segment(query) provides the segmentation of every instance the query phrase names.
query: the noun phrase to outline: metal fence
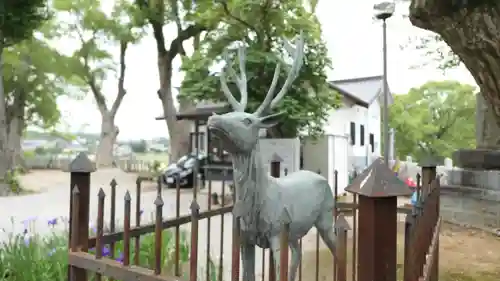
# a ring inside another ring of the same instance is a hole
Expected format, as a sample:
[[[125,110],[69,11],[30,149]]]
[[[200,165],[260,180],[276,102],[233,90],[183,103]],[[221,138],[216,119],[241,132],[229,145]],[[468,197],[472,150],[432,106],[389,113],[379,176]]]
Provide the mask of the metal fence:
[[[231,241],[231,256],[224,255],[224,244],[229,242],[224,239],[224,219],[220,220],[220,226],[210,224],[212,218],[224,216],[232,211],[233,205],[225,202],[226,196],[223,185],[220,205],[214,205],[212,201],[212,181],[207,181],[208,195],[207,209],[200,210],[198,188],[193,188],[193,198],[189,215],[180,215],[180,201],[181,189],[177,183],[176,192],[175,218],[163,218],[163,192],[159,183],[156,192],[154,223],[141,225],[141,179],[136,182],[135,200],[127,193],[123,199],[116,198],[116,189],[117,183],[113,181],[110,187],[110,206],[105,206],[105,193],[103,189],[91,196],[90,191],[90,180],[93,169],[89,160],[84,157],[78,157],[70,164],[71,178],[71,189],[68,280],[76,281],[97,280],[161,280],[166,281],[185,280],[181,273],[180,254],[181,225],[191,224],[189,252],[189,280],[224,281],[224,272],[230,271],[231,281],[240,280],[239,218],[233,217]],[[375,226],[360,225],[358,217],[366,221],[367,216],[366,209],[367,197],[353,195],[351,201],[346,202],[339,199],[337,186],[334,186],[336,207],[333,211],[336,218],[337,248],[337,257],[331,265],[332,275],[331,280],[340,281],[353,280],[386,280],[376,265],[384,263],[385,256],[377,257],[377,251],[387,253],[386,245],[397,245],[396,234],[386,233],[396,229],[380,229],[380,234],[369,230]],[[407,214],[405,236],[404,281],[436,280],[437,270],[439,234],[439,205],[439,183],[430,179],[433,173],[424,173],[424,180],[430,183],[418,189],[419,197],[418,204],[412,208],[395,206],[389,217],[396,218],[397,212]],[[279,276],[274,275],[274,266],[268,250],[262,252],[262,281],[266,280],[288,280],[289,253],[287,244],[288,238],[288,224],[284,223],[283,227]],[[165,229],[173,229],[175,242],[173,258],[174,267],[173,274],[163,272],[162,251],[166,248],[162,244],[162,234]],[[153,233],[155,238],[153,263],[142,264],[139,256],[141,236]],[[96,236],[89,237],[89,207],[92,196],[98,201]],[[118,231],[115,224],[117,200],[124,200],[123,227]],[[320,242],[319,233],[316,238],[314,281],[319,281]],[[220,249],[211,249],[211,237],[212,228],[221,228]],[[199,264],[199,237],[206,234],[205,264]],[[115,260],[117,254],[115,245],[119,242],[123,244],[123,258],[119,261]],[[298,270],[298,280],[312,280],[308,277],[304,277],[304,269],[302,263]],[[104,233],[104,216],[105,212],[111,223],[108,231]],[[199,232],[199,225],[202,220],[207,221],[207,232]],[[388,263],[394,263],[389,266],[396,277],[396,260],[391,259]],[[220,256],[214,263],[209,254],[216,250]],[[230,269],[223,267],[225,258],[232,260]],[[271,168],[271,175],[278,178],[280,169]],[[203,277],[199,275],[199,267],[203,267],[206,271]],[[105,246],[110,252],[105,258],[102,251]],[[365,272],[360,276],[357,268],[364,268]],[[131,225],[131,216],[135,216],[135,225]],[[352,217],[351,225],[347,222],[346,217]],[[96,253],[90,253],[88,248],[94,248]],[[300,241],[300,250],[302,253],[302,241]],[[372,243],[379,244],[377,249]]]

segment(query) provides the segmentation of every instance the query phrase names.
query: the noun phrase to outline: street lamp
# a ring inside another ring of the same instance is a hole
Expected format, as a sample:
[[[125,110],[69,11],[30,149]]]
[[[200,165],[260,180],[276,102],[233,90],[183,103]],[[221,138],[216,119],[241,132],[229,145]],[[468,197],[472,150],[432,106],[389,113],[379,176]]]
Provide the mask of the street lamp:
[[[384,147],[384,161],[387,166],[389,165],[389,124],[389,108],[388,110],[389,97],[387,77],[387,27],[386,20],[394,14],[395,10],[395,2],[383,2],[375,5],[374,4],[375,18],[383,21],[383,115]]]

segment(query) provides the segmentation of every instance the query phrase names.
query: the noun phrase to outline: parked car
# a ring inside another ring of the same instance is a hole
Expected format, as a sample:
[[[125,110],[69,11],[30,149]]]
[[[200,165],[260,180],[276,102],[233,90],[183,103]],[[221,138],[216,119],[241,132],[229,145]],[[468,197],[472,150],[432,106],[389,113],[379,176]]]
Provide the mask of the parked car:
[[[166,169],[163,175],[163,180],[167,187],[172,188],[176,188],[176,179],[179,178],[181,187],[193,187],[193,175],[196,163],[196,154],[192,153],[182,157],[175,163],[170,164]],[[198,153],[198,167],[202,167],[205,165],[207,158],[206,154],[202,153]],[[203,180],[204,178],[204,173],[203,169],[198,168],[198,172]]]

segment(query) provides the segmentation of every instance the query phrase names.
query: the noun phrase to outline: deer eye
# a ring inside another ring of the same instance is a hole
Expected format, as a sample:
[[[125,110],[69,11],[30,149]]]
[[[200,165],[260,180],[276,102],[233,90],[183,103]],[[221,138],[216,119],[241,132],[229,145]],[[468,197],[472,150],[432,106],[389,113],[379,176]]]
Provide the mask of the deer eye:
[[[247,126],[251,125],[253,123],[251,119],[247,118],[244,118],[242,121],[243,124]]]

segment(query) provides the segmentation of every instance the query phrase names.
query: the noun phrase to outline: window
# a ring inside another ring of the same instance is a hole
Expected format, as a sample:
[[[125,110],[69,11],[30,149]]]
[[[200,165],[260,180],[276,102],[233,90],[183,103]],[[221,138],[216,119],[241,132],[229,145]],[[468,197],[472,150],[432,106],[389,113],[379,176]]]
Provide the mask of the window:
[[[354,122],[350,122],[350,131],[351,145],[355,145],[356,133],[356,126]]]
[[[364,138],[365,136],[364,125],[360,125],[360,146],[364,146],[365,144],[365,138]]]
[[[371,152],[373,153],[375,148],[374,145],[374,134],[371,133],[369,136],[369,143],[371,147]]]

